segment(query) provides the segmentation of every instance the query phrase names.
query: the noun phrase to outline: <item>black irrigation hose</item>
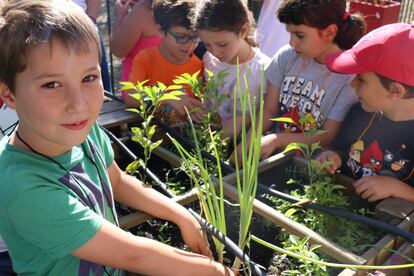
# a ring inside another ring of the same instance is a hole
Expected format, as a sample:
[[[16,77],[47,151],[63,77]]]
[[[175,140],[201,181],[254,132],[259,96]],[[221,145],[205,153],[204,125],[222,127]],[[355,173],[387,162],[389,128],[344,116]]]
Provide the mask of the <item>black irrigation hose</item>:
[[[414,233],[409,232],[387,223],[364,216],[353,213],[346,210],[325,206],[317,203],[311,202],[307,202],[299,205],[302,206],[300,207],[314,209],[319,211],[325,213],[339,217],[346,218],[362,224],[368,225],[369,226],[397,236],[400,236],[405,238],[411,242],[414,242]],[[281,192],[265,186],[259,183],[258,188],[263,192],[265,192],[271,195],[292,203],[298,203],[302,200],[295,197]]]
[[[229,251],[235,255],[239,259],[252,269],[252,274],[258,276],[264,276],[267,274],[257,266],[258,265],[249,259],[248,255],[243,252],[234,242],[212,225],[210,224],[196,212],[189,207],[189,212],[195,217],[201,226],[206,232],[215,237],[223,243]]]
[[[178,140],[185,148],[190,149],[196,149],[196,147],[194,143],[177,131],[171,127],[164,123],[159,120],[155,122],[159,125],[168,133],[174,138]],[[230,173],[234,173],[235,169],[231,166],[227,164],[220,160],[220,165],[225,172]],[[201,148],[200,154],[205,158],[211,161],[216,162],[216,157],[215,157],[209,153],[202,149]]]
[[[158,186],[163,192],[171,198],[175,196],[172,192],[168,190],[167,185],[160,180],[151,170],[144,166],[143,167],[143,168],[145,172]],[[113,134],[108,130],[102,127],[100,128],[108,135],[110,139],[120,147],[130,158],[130,159],[134,161],[138,159],[136,155],[131,151]]]
[[[122,99],[114,94],[111,93],[105,90],[104,91],[104,96],[105,96],[111,99],[121,103],[125,103]]]

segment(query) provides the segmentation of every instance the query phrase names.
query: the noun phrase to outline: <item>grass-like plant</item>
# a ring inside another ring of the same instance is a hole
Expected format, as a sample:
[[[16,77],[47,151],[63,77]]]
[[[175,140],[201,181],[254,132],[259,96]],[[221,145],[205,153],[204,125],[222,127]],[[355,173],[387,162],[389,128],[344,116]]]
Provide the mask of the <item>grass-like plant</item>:
[[[234,124],[234,129],[236,129],[237,121],[237,99],[239,96],[240,102],[242,125],[240,137],[241,152],[240,156],[235,150],[236,178],[240,209],[239,236],[238,245],[242,250],[249,246],[249,239],[250,225],[253,213],[253,203],[256,195],[258,180],[258,167],[260,158],[263,118],[263,114],[264,102],[263,98],[264,90],[264,69],[262,69],[261,79],[260,94],[259,99],[255,98],[252,99],[249,92],[248,73],[241,80],[240,76],[240,69],[238,66],[237,71],[237,87],[234,92],[233,114]],[[247,116],[250,115],[251,125],[250,132],[251,136],[247,138],[248,131],[247,124]],[[232,267],[238,269],[240,265],[240,260],[236,259]],[[237,133],[234,132],[233,142],[235,149],[237,146]],[[246,90],[241,89],[241,81],[245,83]],[[259,101],[259,109],[257,110],[256,106],[257,101]]]
[[[169,137],[176,147],[182,159],[182,169],[189,175],[198,191],[199,198],[201,202],[201,207],[204,212],[207,221],[218,229],[222,234],[227,235],[224,205],[224,197],[222,173],[217,148],[215,144],[212,131],[209,131],[213,149],[215,153],[219,183],[218,188],[218,194],[216,191],[215,183],[213,182],[206,162],[201,155],[200,146],[197,139],[193,123],[190,118],[190,123],[196,147],[196,152],[188,152],[177,140],[170,136]],[[213,237],[213,241],[218,255],[218,260],[222,263],[224,259],[224,253],[225,245],[223,244],[217,239]]]

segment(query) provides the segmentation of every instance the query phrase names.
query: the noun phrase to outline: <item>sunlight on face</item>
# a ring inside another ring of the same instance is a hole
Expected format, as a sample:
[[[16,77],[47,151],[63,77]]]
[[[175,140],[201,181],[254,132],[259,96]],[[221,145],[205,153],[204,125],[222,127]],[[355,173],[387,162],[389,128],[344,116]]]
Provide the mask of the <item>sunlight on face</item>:
[[[99,114],[103,100],[103,90],[102,86],[98,52],[94,43],[90,41],[88,45],[89,51],[78,51],[72,48],[68,49],[59,42],[59,40],[51,43],[38,46],[32,50],[27,57],[28,63],[24,71],[17,74],[14,102],[20,120],[19,131],[27,140],[31,141],[32,146],[44,154],[58,155],[68,151],[74,146],[83,142]]]

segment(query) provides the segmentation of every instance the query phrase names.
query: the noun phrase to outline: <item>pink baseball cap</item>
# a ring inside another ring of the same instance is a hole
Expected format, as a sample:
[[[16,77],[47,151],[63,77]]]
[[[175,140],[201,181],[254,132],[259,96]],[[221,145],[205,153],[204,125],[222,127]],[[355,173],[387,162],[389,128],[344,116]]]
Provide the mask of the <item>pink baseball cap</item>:
[[[370,32],[360,39],[352,48],[341,53],[337,53],[328,55],[325,60],[326,66],[332,71],[345,74],[356,74],[373,72],[390,79],[407,85],[414,86],[414,24],[400,23],[396,23],[383,26]]]

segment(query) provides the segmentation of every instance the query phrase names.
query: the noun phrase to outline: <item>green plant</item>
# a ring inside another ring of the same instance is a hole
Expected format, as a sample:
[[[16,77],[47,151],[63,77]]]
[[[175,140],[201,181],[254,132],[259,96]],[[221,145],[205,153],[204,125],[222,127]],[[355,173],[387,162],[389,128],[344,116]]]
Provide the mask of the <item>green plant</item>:
[[[181,124],[181,131],[185,133],[185,135],[194,141],[196,138],[200,146],[209,153],[214,155],[214,152],[210,137],[210,129],[212,129],[213,139],[218,150],[219,154],[220,160],[226,160],[228,155],[228,150],[229,138],[223,138],[220,131],[220,117],[217,111],[225,99],[229,98],[229,94],[220,94],[219,89],[225,83],[224,79],[228,74],[225,70],[219,71],[216,76],[213,72],[206,70],[208,76],[204,83],[199,75],[199,72],[192,74],[185,73],[177,77],[173,82],[178,85],[188,86],[193,91],[194,95],[201,100],[206,109],[202,121],[195,125],[196,136],[193,138],[192,131],[188,124]],[[197,112],[200,110],[196,109],[190,112]],[[214,165],[210,164],[209,168],[214,168]],[[214,171],[214,169],[210,169],[210,173]]]
[[[264,102],[263,98],[264,90],[264,69],[262,69],[260,93],[260,99],[255,98],[251,99],[249,91],[248,76],[245,75],[243,80],[246,88],[245,92],[241,90],[240,69],[238,65],[237,70],[237,87],[234,92],[233,113],[233,119],[234,129],[236,129],[237,121],[237,96],[239,96],[240,101],[242,125],[241,132],[241,157],[236,150],[235,155],[236,173],[237,187],[240,207],[239,237],[238,246],[243,250],[246,246],[249,247],[249,233],[251,220],[253,212],[253,205],[256,195],[258,180],[258,167],[260,159]],[[248,109],[251,121],[250,134],[247,138],[248,130],[246,126],[247,114]],[[238,269],[240,265],[240,260],[236,259],[232,267]],[[234,148],[237,148],[237,133],[234,131]],[[259,99],[259,109],[257,114],[256,103]],[[243,169],[242,171],[240,165]]]
[[[184,93],[178,90],[182,88],[182,87],[178,85],[166,86],[159,82],[155,85],[146,85],[147,81],[135,83],[129,82],[121,82],[121,90],[128,91],[134,90],[136,93],[129,94],[140,103],[138,108],[132,108],[127,110],[137,113],[140,117],[142,121],[141,123],[141,127],[133,127],[131,129],[134,134],[131,139],[136,142],[137,142],[143,147],[144,153],[144,159],[136,160],[130,164],[128,166],[126,170],[131,173],[134,173],[141,166],[146,167],[151,156],[152,151],[162,143],[162,139],[157,141],[151,141],[156,131],[156,126],[153,122],[156,113],[160,108],[161,105],[164,100],[180,100],[180,96],[184,95]]]
[[[386,270],[397,269],[414,268],[414,263],[405,264],[399,265],[386,265],[382,266],[368,265],[358,265],[346,264],[327,262],[314,258],[314,255],[308,256],[302,255],[295,252],[290,251],[267,242],[253,235],[250,237],[254,241],[282,254],[295,258],[305,260],[309,262],[328,267],[341,268],[345,269],[347,268],[351,269],[366,270]]]
[[[201,206],[204,212],[207,221],[211,224],[215,226],[218,230],[224,234],[226,234],[226,225],[224,207],[224,197],[222,173],[217,151],[211,130],[210,131],[210,135],[217,162],[217,166],[219,183],[219,192],[217,195],[215,186],[210,176],[210,174],[206,164],[200,152],[199,144],[196,138],[196,135],[193,123],[190,118],[190,123],[194,139],[195,139],[196,151],[191,153],[181,146],[179,142],[169,135],[169,137],[177,149],[182,159],[182,169],[189,175],[198,191],[199,198],[201,202]],[[218,239],[214,238],[213,239],[220,262],[223,262],[224,254],[224,245]]]

